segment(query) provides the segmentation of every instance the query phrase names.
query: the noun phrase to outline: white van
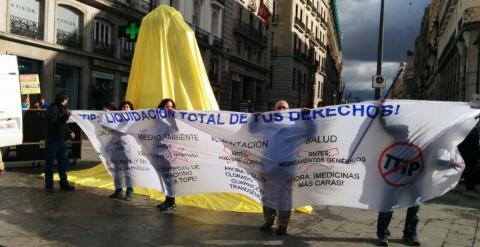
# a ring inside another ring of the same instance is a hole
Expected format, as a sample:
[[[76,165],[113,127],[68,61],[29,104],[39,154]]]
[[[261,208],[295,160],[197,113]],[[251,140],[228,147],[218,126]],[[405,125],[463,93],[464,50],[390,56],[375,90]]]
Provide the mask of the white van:
[[[0,55],[0,147],[15,145],[21,144],[23,139],[22,124],[22,114],[21,99],[19,78],[19,74],[16,56],[6,55]]]

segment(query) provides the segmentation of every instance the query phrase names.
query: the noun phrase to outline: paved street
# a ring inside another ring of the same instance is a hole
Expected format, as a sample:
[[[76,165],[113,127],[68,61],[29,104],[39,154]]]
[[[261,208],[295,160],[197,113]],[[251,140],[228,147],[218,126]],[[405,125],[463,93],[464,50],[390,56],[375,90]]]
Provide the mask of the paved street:
[[[48,195],[43,189],[43,181],[37,177],[41,171],[40,167],[17,167],[9,169],[7,173],[0,177],[0,246],[262,246],[375,246],[375,237],[376,212],[340,207],[315,207],[312,215],[293,213],[288,236],[279,237],[271,233],[261,233],[258,226],[262,223],[262,214],[219,212],[178,205],[175,214],[161,213],[154,207],[158,202],[139,195],[130,202],[108,199],[109,191],[79,186],[76,192],[59,192]],[[457,189],[439,198],[424,204],[420,213],[419,234],[424,246],[480,246],[480,195],[465,193],[461,184]],[[400,240],[402,232],[405,209],[395,213],[391,226],[392,234],[391,246],[404,246]],[[74,169],[79,169],[90,166],[96,158],[88,145],[84,145],[83,159]]]

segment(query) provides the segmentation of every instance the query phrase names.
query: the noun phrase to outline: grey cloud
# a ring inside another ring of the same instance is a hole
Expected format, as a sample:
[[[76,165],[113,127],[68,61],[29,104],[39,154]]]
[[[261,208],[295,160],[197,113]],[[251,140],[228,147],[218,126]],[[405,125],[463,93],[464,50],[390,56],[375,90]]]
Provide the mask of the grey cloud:
[[[351,93],[353,97],[358,97],[364,99],[374,99],[373,90],[371,87],[371,78],[376,72],[376,65],[380,4],[380,0],[337,0],[339,7],[339,13],[340,21],[343,32],[343,54],[344,62],[343,79],[346,84],[345,96]],[[383,75],[385,75],[390,83],[398,68],[398,63],[405,59],[406,51],[414,48],[414,42],[419,33],[421,22],[425,8],[431,0],[385,0],[384,54]]]
[[[340,20],[344,34],[344,58],[349,59],[371,61],[376,60],[378,35],[380,0],[339,0],[339,10]],[[413,48],[415,39],[418,34],[425,6],[428,4],[429,0],[385,0],[385,24],[384,57],[384,61],[398,61],[403,58],[406,51]],[[408,5],[410,1],[413,5]]]

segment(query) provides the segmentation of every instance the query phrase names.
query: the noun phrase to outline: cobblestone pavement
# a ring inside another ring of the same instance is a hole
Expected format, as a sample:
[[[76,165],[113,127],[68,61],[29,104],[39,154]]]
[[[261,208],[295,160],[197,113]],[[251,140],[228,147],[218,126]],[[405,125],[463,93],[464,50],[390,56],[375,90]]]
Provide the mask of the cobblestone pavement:
[[[11,167],[6,174],[0,176],[0,246],[264,246],[375,246],[375,230],[377,214],[375,212],[350,208],[326,206],[315,207],[312,215],[293,213],[288,236],[281,236],[260,232],[259,227],[262,223],[262,214],[219,212],[183,206],[178,206],[175,213],[161,213],[154,207],[158,202],[142,196],[135,196],[131,202],[110,199],[106,198],[110,191],[79,186],[75,192],[59,192],[48,194],[43,190],[43,181],[37,177],[42,167]],[[456,189],[439,198],[430,201],[422,205],[418,232],[423,246],[480,246],[480,194],[467,193],[460,184]],[[405,210],[398,210],[394,215],[391,225],[392,236],[390,246],[403,246],[401,239],[405,214]],[[82,158],[73,169],[80,169],[93,165],[98,159],[87,143]]]

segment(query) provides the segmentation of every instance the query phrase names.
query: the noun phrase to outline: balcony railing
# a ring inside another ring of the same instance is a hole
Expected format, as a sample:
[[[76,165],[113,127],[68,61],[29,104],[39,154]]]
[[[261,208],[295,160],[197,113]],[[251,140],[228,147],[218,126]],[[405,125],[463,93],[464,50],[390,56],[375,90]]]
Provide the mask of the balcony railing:
[[[79,35],[76,32],[74,33],[67,32],[63,30],[59,29],[57,29],[57,44],[69,47],[78,49],[82,49],[83,47],[83,36]]]
[[[195,35],[197,39],[197,41],[203,42],[205,44],[209,44],[209,33],[206,31],[198,27],[195,27]]]
[[[265,35],[260,31],[245,23],[240,20],[242,19],[236,19],[234,27],[234,32],[238,34],[242,35],[263,47],[267,47],[267,36]]]
[[[10,31],[11,33],[20,35],[36,39],[42,40],[43,38],[43,31],[41,27],[38,22],[34,22],[23,18],[11,15],[10,18]]]
[[[318,16],[319,15],[318,10],[315,6],[312,6],[312,12],[314,16]]]
[[[307,26],[305,33],[306,36],[309,37],[311,36],[311,31]]]
[[[301,19],[297,18],[295,18],[295,25],[302,31],[306,30],[305,29],[305,25],[302,21]]]
[[[106,0],[106,1],[118,6],[125,8],[132,9],[138,11],[142,13],[148,13],[154,6],[152,0]]]
[[[94,52],[102,55],[109,56],[113,56],[114,54],[114,46],[111,44],[106,43],[98,40],[94,40]]]
[[[325,50],[327,49],[326,45],[323,43],[321,42],[320,41],[319,46]]]
[[[219,37],[213,36],[213,46],[221,49],[223,48],[223,39]]]
[[[321,23],[325,25],[326,27],[327,24],[326,19],[322,16],[320,14]]]
[[[306,4],[307,9],[311,9],[310,10],[313,8],[313,4],[312,0],[308,0],[306,1],[307,5]]]

